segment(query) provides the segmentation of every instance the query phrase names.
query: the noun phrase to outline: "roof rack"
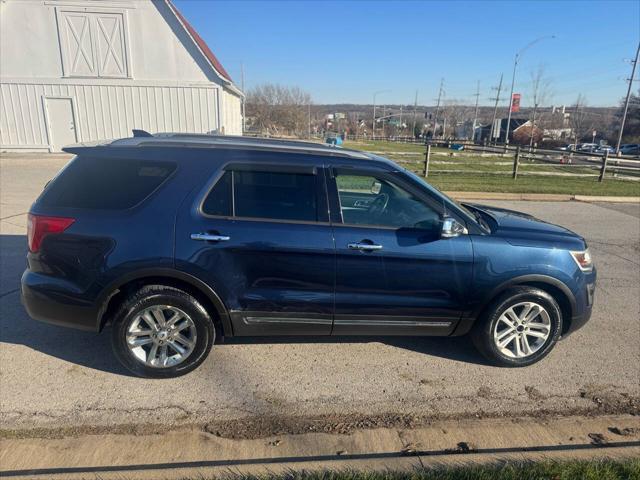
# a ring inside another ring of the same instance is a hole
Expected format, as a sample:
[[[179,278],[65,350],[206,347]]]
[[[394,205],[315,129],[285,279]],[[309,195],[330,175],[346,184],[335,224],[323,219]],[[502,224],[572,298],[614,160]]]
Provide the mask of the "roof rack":
[[[179,133],[160,133],[152,134],[142,129],[133,129],[133,137],[115,140],[104,146],[111,147],[138,147],[165,146],[201,148],[247,148],[257,150],[268,150],[312,153],[319,155],[337,156],[361,159],[371,159],[372,157],[364,152],[343,148],[338,146],[299,140],[281,139],[213,134]]]

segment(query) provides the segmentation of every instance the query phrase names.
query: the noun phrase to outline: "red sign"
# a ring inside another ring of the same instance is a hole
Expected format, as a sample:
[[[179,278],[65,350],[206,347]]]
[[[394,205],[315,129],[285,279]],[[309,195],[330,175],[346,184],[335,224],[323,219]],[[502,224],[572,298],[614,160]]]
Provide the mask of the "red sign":
[[[520,108],[520,106],[521,94],[517,93],[514,93],[512,97],[511,106],[511,111],[512,113],[519,112]]]

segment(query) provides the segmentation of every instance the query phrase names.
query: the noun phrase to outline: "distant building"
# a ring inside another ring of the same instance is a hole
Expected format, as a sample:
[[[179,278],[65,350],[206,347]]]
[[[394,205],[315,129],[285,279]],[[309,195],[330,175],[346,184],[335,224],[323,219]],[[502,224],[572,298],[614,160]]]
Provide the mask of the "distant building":
[[[86,141],[130,136],[133,128],[155,131],[242,134],[241,104],[243,95],[208,46],[169,0],[3,0],[0,4],[0,56],[2,63],[0,74],[0,146],[1,150],[59,151],[64,145]]]
[[[544,129],[544,138],[546,139],[557,140],[572,139],[574,136],[573,128],[552,128]]]
[[[474,141],[478,143],[493,142],[504,143],[507,129],[507,118],[503,119],[496,119],[493,129],[491,124],[488,124],[475,129]],[[525,119],[518,119],[512,118],[510,122],[509,133],[509,140],[512,141],[514,133],[521,127],[526,124],[530,124],[530,121]]]

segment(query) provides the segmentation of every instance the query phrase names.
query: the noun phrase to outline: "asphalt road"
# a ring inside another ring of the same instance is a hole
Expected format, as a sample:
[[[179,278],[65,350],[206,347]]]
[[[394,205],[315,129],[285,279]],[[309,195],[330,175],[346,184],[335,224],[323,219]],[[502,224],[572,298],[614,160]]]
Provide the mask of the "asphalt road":
[[[0,161],[0,419],[1,429],[94,425],[112,426],[135,423],[171,424],[248,419],[286,416],[307,417],[326,415],[341,418],[377,415],[390,418],[403,413],[424,416],[525,415],[540,412],[574,413],[589,410],[606,412],[638,410],[640,393],[640,205],[536,202],[485,202],[528,212],[548,221],[564,225],[586,237],[600,272],[593,318],[587,326],[560,343],[542,363],[523,369],[501,369],[487,366],[465,338],[415,338],[255,339],[235,340],[216,346],[207,361],[193,373],[175,380],[144,380],[127,375],[111,354],[109,335],[80,332],[37,323],[28,318],[19,301],[19,279],[25,265],[25,212],[42,187],[66,161],[66,157],[3,157]]]

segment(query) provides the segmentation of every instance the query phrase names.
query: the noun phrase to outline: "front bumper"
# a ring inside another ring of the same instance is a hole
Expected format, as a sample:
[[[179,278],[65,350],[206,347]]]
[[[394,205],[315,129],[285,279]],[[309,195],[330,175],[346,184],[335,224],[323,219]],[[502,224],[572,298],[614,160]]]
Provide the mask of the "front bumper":
[[[81,292],[67,281],[26,270],[23,274],[21,281],[21,301],[30,317],[36,320],[61,326],[90,331],[98,331],[97,310],[92,302],[84,298]]]
[[[577,304],[568,329],[563,332],[563,337],[566,337],[570,334],[583,327],[588,322],[592,315],[594,300],[596,285],[596,271],[594,267],[592,271],[585,275],[585,279],[584,283],[580,288],[580,294],[576,296]]]

